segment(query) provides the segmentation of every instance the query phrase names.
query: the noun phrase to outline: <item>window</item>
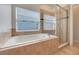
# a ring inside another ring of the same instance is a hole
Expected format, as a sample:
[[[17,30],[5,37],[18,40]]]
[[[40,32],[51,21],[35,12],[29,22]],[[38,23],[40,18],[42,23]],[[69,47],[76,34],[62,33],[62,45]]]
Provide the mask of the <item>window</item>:
[[[35,12],[27,9],[23,9],[18,7],[16,7],[16,31],[38,31],[40,27],[40,17],[39,19],[40,16],[38,12]]]
[[[55,30],[56,26],[56,18],[52,16],[46,15],[44,15],[44,30]]]

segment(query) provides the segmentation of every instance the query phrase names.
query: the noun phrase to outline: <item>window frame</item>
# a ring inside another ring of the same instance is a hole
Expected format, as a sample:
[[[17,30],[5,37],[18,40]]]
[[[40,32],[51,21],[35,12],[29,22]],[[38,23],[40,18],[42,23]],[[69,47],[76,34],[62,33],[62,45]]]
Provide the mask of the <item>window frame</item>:
[[[45,31],[56,30],[56,24],[55,24],[55,26],[53,25],[54,23],[53,23],[53,16],[51,16],[52,17],[52,20],[51,20],[52,22],[49,21],[49,19],[45,19],[45,17],[44,17],[44,22],[43,23],[47,22],[47,23],[52,23],[52,29],[49,29],[49,28],[47,29],[45,28],[45,23],[43,27],[44,27],[44,29]],[[46,15],[44,14],[44,16],[50,16],[50,15]],[[56,20],[56,17],[55,20]],[[56,23],[56,21],[55,22]],[[54,27],[54,28],[53,28]]]
[[[25,30],[19,30],[17,24],[17,20],[18,22],[17,16],[20,15],[28,17],[30,17],[25,15],[19,14],[17,12],[17,8],[21,8],[20,7],[16,7],[15,9],[16,19],[16,31],[19,32],[25,32],[36,31],[40,31],[40,20],[39,18],[38,24],[38,28],[37,29],[33,29]],[[31,11],[33,12],[38,13],[38,14],[40,18],[40,13],[39,12]],[[27,10],[29,9],[25,9],[23,8],[21,9]],[[32,10],[28,10],[30,11]],[[20,19],[19,21],[21,21]]]

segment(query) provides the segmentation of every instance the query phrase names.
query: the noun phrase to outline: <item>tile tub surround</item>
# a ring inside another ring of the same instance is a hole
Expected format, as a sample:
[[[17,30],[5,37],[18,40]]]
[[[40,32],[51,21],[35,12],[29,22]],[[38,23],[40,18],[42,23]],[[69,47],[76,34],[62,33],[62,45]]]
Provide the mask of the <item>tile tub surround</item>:
[[[23,45],[23,46],[19,46],[19,47],[11,48],[11,49],[7,49],[5,48],[5,50],[0,51],[0,53],[1,55],[49,55],[52,54],[58,50],[59,40],[58,38],[54,38],[54,39],[50,38],[50,40],[48,39],[44,41],[42,41],[37,43],[29,44],[29,45]],[[0,50],[1,50],[1,49]]]
[[[12,28],[12,36],[24,35],[35,34],[40,33],[40,31],[34,31],[28,32],[30,31],[26,32],[17,32],[15,28]]]

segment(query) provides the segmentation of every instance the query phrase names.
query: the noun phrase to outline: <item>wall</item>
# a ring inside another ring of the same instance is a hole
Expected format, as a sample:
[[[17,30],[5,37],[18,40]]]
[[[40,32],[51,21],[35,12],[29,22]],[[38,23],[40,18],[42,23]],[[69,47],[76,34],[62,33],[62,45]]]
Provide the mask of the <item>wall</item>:
[[[9,5],[3,4],[5,5],[0,5],[0,45],[2,45],[5,41],[9,39],[11,35],[11,5]]]
[[[79,5],[75,5],[74,7],[73,5],[73,23],[74,21],[73,28],[74,26],[73,31],[74,34],[72,35],[75,37],[73,37],[75,41],[79,42]]]

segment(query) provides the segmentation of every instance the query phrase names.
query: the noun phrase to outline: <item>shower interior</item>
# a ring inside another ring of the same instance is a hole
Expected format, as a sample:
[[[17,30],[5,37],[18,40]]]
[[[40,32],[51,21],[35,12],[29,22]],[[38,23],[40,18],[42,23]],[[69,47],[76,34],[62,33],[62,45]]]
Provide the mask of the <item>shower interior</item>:
[[[57,32],[56,30],[57,33],[55,34],[59,37],[59,41],[60,45],[62,45],[66,43],[68,43],[68,17],[69,19],[68,14],[68,10],[58,5],[55,7],[59,9],[57,10],[56,11],[56,26]]]
[[[53,33],[53,35],[55,35],[59,37],[59,46],[62,47],[68,44],[68,20],[69,16],[67,15],[69,15],[68,10],[61,6],[57,4],[58,5],[54,5],[54,15],[56,19],[55,18],[56,24],[57,25],[52,25],[56,28],[55,29],[52,33]],[[46,32],[49,34],[52,34],[50,32]]]

